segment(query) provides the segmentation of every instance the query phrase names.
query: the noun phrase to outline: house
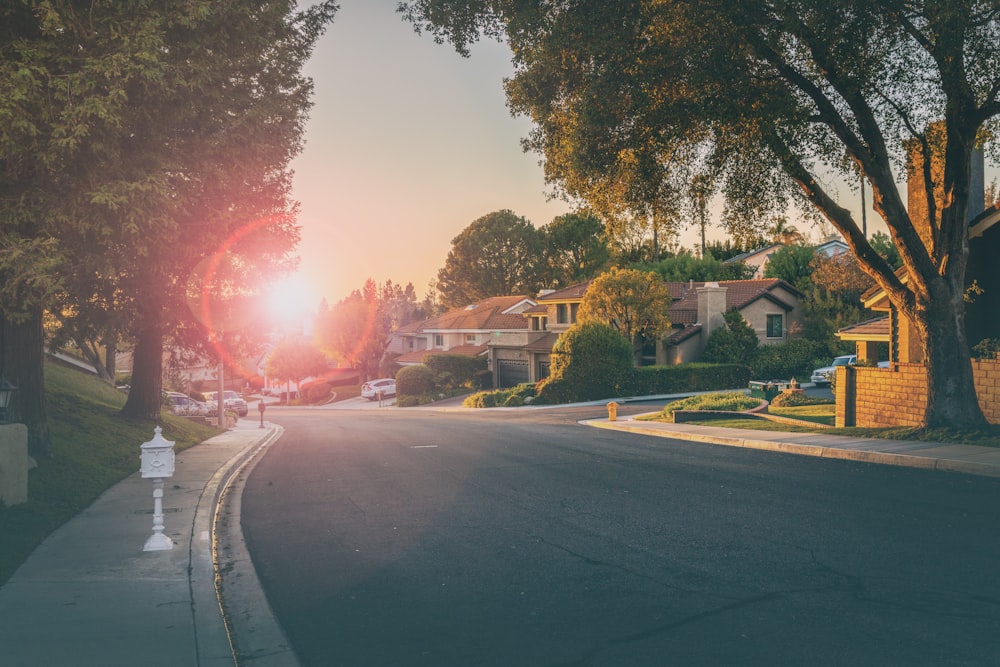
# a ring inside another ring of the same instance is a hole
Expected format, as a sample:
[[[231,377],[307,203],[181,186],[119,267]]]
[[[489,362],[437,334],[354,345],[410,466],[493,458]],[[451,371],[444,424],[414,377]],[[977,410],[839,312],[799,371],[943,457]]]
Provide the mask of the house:
[[[412,323],[401,328],[392,334],[386,350],[386,354],[396,354],[395,363],[401,366],[422,364],[428,355],[435,354],[450,354],[470,356],[485,355],[487,342],[494,336],[526,330],[528,322],[522,314],[536,305],[534,300],[526,296],[503,296],[489,298],[420,322]]]
[[[676,364],[698,360],[711,331],[724,325],[723,313],[736,308],[757,333],[763,345],[785,342],[801,328],[802,316],[799,300],[804,295],[791,285],[777,278],[757,280],[708,282],[666,283],[673,302],[667,309],[674,329],[664,340],[644,350],[644,364]],[[494,336],[488,343],[489,368],[493,371],[495,386],[503,387],[542,380],[549,375],[552,348],[559,334],[576,322],[580,304],[591,283],[588,281],[559,290],[545,292],[536,297],[537,305],[524,311],[523,316],[531,321],[525,330]]]
[[[663,359],[657,356],[657,363],[677,364],[697,361],[712,331],[724,325],[723,313],[737,309],[757,334],[760,344],[769,345],[782,343],[796,336],[802,328],[803,314],[798,302],[805,296],[791,284],[776,278],[698,283],[667,283],[674,301],[668,309],[673,331],[663,342]]]
[[[773,243],[766,246],[737,255],[723,261],[723,263],[736,263],[741,262],[750,267],[754,267],[755,271],[752,277],[756,279],[764,278],[764,273],[767,263],[772,255],[784,247],[782,243]]]

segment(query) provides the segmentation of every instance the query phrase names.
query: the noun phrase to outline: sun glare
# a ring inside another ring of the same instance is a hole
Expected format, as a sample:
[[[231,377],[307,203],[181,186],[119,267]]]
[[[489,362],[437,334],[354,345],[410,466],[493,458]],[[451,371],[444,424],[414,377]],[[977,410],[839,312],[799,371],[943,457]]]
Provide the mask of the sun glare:
[[[300,275],[292,275],[273,284],[267,292],[268,311],[277,324],[289,326],[301,325],[306,315],[317,308],[318,301],[315,297],[313,288]]]

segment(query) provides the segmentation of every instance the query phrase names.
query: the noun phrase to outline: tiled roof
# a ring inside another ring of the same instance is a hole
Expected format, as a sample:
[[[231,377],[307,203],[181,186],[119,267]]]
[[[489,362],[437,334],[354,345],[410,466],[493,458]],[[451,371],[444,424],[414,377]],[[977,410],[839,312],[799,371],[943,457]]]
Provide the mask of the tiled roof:
[[[539,302],[551,302],[580,300],[593,281],[587,281],[558,290],[539,295],[535,300]]]
[[[777,278],[766,279],[734,281],[718,281],[719,287],[726,287],[726,310],[741,309],[760,298],[767,298],[788,311],[795,307],[771,293],[779,286],[799,297],[804,295],[789,283]],[[687,283],[666,283],[672,297],[678,299],[667,309],[673,323],[695,323],[697,316],[697,289],[707,284],[703,282],[689,282]]]
[[[482,345],[464,345],[453,347],[447,350],[435,349],[436,348],[408,352],[393,359],[394,363],[403,365],[410,364],[423,364],[428,356],[437,355],[472,356],[478,356],[486,352],[488,346],[484,344]]]
[[[737,255],[723,261],[723,263],[733,263],[742,262],[756,255],[767,252],[774,249],[784,247],[782,243],[772,243],[772,244]]]
[[[522,330],[528,328],[528,323],[519,310],[518,312],[505,312],[525,301],[534,306],[534,301],[525,296],[504,296],[489,298],[459,309],[452,310],[439,316],[421,322],[414,331],[436,331],[453,330],[462,331],[479,330],[483,331],[504,330]]]
[[[854,339],[872,340],[885,338],[888,339],[890,332],[890,324],[888,316],[882,316],[842,328],[836,334],[838,338],[855,340]]]
[[[676,330],[669,336],[665,339],[666,344],[671,345],[676,345],[700,332],[702,328],[701,324],[694,324],[692,325],[686,325]]]
[[[550,352],[556,341],[558,339],[559,333],[553,332],[549,332],[531,341],[521,349],[532,352]]]

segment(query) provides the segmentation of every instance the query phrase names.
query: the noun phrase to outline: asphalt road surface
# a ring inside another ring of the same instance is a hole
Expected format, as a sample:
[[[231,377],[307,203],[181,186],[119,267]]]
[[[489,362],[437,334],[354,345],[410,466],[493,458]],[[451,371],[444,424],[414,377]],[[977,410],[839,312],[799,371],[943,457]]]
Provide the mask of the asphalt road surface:
[[[269,417],[287,429],[250,474],[243,494],[242,525],[255,566],[279,620],[304,666],[381,666],[884,665],[1000,665],[1000,480],[744,450],[589,428],[575,421],[604,414],[599,408],[437,413],[423,410],[275,411]]]

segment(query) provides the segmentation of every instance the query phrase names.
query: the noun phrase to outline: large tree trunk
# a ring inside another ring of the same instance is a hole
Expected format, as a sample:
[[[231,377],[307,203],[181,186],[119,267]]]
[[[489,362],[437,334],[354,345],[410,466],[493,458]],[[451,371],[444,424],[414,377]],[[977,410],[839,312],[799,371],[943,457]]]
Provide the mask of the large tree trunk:
[[[24,423],[27,427],[29,452],[34,458],[52,458],[53,452],[47,417],[44,387],[44,335],[41,308],[34,308],[23,323],[13,323],[6,320],[0,321],[3,328],[0,373],[17,388],[7,414],[7,421]]]
[[[963,291],[943,284],[943,279],[932,295],[929,306],[915,320],[916,325],[921,331],[925,347],[927,375],[927,407],[923,424],[928,427],[975,428],[985,426],[987,422],[980,407],[975,387],[966,332],[964,313]]]
[[[135,344],[131,387],[122,413],[127,416],[142,419],[156,420],[160,418],[162,399],[162,369],[163,343],[162,314],[156,306],[143,313],[141,328],[138,333]]]

